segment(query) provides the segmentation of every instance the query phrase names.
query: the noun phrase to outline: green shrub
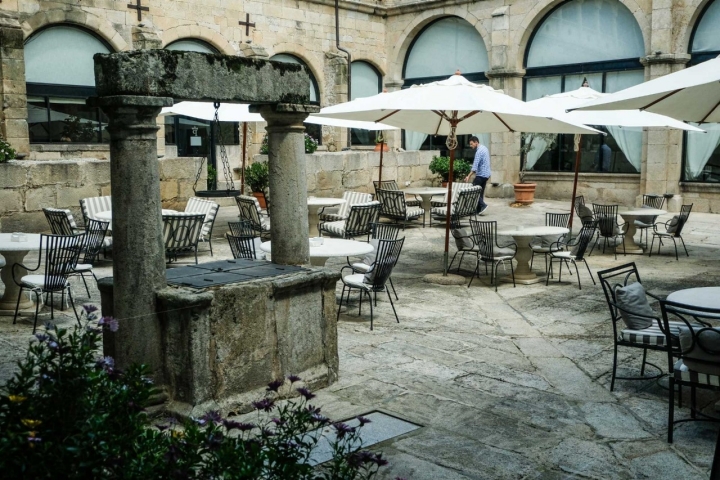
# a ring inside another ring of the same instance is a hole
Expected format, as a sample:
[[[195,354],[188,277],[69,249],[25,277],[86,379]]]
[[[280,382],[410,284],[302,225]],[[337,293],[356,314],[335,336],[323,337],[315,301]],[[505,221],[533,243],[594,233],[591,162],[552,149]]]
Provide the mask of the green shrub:
[[[381,455],[359,450],[359,429],[368,420],[358,417],[360,426],[352,427],[342,423],[333,423],[309,402],[316,395],[299,385],[300,379],[294,376],[269,384],[265,398],[252,403],[258,413],[258,422],[244,423],[222,418],[217,412],[210,412],[200,418],[153,426],[145,409],[156,391],[145,377],[146,367],[133,366],[124,371],[117,370],[111,358],[96,358],[103,329],[117,330],[117,321],[100,317],[95,307],[85,306],[87,325],[72,332],[47,326],[45,333],[38,333],[16,375],[3,386],[0,395],[0,470],[3,478],[59,479],[211,479],[370,479],[386,462]],[[313,466],[307,461],[323,430],[333,428],[337,439],[331,443],[333,458],[324,465]],[[302,396],[292,401],[276,403],[277,390],[293,388]]]
[[[449,177],[449,157],[445,156],[434,156],[429,165],[429,169],[433,174],[438,174],[442,177],[443,181],[447,182]],[[457,181],[467,176],[471,172],[472,165],[463,159],[455,159],[453,164],[454,170],[454,181]]]
[[[0,163],[16,158],[16,152],[9,143],[0,136]]]
[[[311,136],[305,132],[304,137],[305,153],[313,153],[317,150],[318,146],[318,141]],[[268,136],[265,134],[262,141],[260,148],[260,154],[268,154],[269,152]]]
[[[267,162],[255,162],[248,166],[245,171],[245,183],[250,187],[253,192],[261,192],[265,193],[269,185],[269,170]]]

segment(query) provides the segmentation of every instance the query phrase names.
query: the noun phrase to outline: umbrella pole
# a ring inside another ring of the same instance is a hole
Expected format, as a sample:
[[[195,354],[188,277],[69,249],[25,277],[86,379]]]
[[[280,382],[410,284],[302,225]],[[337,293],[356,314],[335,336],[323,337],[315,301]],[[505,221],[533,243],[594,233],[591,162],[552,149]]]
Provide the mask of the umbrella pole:
[[[247,122],[243,122],[242,127],[242,135],[243,139],[242,143],[241,180],[241,185],[240,189],[241,195],[245,195],[245,167],[246,161],[247,129]]]
[[[443,276],[447,276],[448,272],[449,244],[450,220],[451,213],[452,187],[454,176],[454,170],[455,148],[450,150],[449,172],[448,179],[448,189],[446,213],[445,240],[444,246],[443,269]]]
[[[576,135],[577,139],[576,150],[576,155],[574,171],[574,178],[572,195],[569,221],[568,225],[569,231],[569,238],[573,237],[572,236],[574,211],[575,201],[577,190],[578,179],[580,163],[581,156],[580,143],[582,135]]]
[[[380,156],[379,171],[378,184],[381,185],[382,179],[383,160],[384,144],[384,139],[380,144]]]

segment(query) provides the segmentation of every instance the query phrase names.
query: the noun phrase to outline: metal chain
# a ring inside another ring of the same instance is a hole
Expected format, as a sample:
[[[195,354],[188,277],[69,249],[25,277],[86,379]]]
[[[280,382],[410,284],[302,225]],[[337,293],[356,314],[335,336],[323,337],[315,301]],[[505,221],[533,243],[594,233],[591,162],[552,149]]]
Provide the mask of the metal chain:
[[[218,135],[218,139],[220,146],[220,155],[223,168],[224,177],[226,181],[226,189],[229,191],[234,189],[234,184],[230,169],[229,160],[225,146],[220,126],[219,115],[220,102],[214,102],[215,111],[214,122]]]
[[[201,160],[201,162],[196,175],[195,182],[193,185],[193,192],[195,193],[197,192],[196,188],[201,176],[205,162],[206,158],[204,155]]]

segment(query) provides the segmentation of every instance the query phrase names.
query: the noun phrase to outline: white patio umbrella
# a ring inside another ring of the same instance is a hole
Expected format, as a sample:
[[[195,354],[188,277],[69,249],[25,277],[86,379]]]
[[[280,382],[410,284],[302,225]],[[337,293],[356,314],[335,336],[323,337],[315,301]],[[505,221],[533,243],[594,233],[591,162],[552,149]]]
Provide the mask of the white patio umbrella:
[[[697,65],[626,89],[577,107],[580,110],[602,110],[637,109],[660,114],[684,121],[700,123],[720,123],[720,56]]]
[[[561,113],[554,117],[536,108],[485,85],[473,84],[458,73],[445,80],[414,86],[407,89],[358,99],[322,109],[318,116],[355,120],[381,122],[398,127],[429,134],[448,136],[446,144],[450,152],[450,171],[453,172],[455,152],[457,145],[456,135],[464,134],[504,132],[573,133],[601,133],[596,130],[574,123]],[[450,217],[451,205],[448,201],[446,216],[446,230],[443,274],[447,275]],[[448,198],[452,198],[452,183],[453,177],[451,172],[448,183]]]
[[[574,110],[567,114],[573,121],[587,125],[613,127],[660,127],[702,132],[703,130],[666,116],[639,110],[582,111]],[[539,107],[548,112],[560,112],[573,109],[594,99],[606,98],[612,95],[598,92],[588,87],[582,87],[576,90],[545,96],[527,103]],[[578,178],[580,157],[580,149],[578,148],[576,156],[569,225],[572,230],[573,217]],[[610,134],[619,135],[622,130],[616,130]],[[624,146],[618,141],[621,148]]]

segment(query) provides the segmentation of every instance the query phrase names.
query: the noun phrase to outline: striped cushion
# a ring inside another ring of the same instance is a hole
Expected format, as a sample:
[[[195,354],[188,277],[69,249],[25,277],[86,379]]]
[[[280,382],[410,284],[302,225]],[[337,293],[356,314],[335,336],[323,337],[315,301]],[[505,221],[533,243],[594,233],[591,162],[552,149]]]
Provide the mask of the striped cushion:
[[[410,207],[406,209],[406,217],[405,217],[407,220],[415,218],[417,218],[424,215],[424,209],[417,207]]]
[[[718,387],[720,387],[720,376],[710,374],[702,373],[688,369],[681,359],[674,365],[674,375],[675,379],[685,382],[689,382]]]
[[[336,213],[325,213],[318,216],[321,221],[328,222],[332,222],[337,221],[344,220],[348,217],[347,216],[343,217]]]
[[[321,231],[330,233],[332,235],[343,237],[345,233],[345,228],[346,222],[344,219],[339,221],[322,223],[320,226]]]
[[[632,343],[648,345],[663,346],[667,344],[665,335],[656,323],[652,326],[646,329],[639,330],[623,329],[621,332],[619,340]],[[673,322],[669,322],[671,334],[673,338],[672,343],[675,347],[678,343],[679,327],[686,324],[683,322]]]
[[[209,235],[220,205],[213,201],[206,200],[195,197],[191,197],[188,202],[185,208],[185,213],[202,213],[206,215],[201,233],[201,240],[204,240]]]
[[[406,198],[406,206],[411,207],[417,207],[421,206],[422,203],[421,200],[410,199]]]
[[[44,209],[53,212],[64,212],[67,217],[70,224],[73,229],[77,229],[77,224],[70,210],[68,209],[60,209],[47,207]]]
[[[96,219],[95,215],[99,212],[112,210],[112,205],[111,196],[103,196],[99,197],[90,197],[79,200],[83,211],[83,215],[87,217],[87,218]]]
[[[348,217],[350,211],[350,207],[353,205],[371,202],[372,200],[372,195],[367,193],[350,191],[344,192],[342,197],[345,201],[345,203],[341,204],[336,215],[341,218],[338,220],[344,219]]]
[[[460,191],[473,187],[473,183],[457,182],[453,182],[453,193],[452,202],[455,202],[457,200],[457,196]],[[437,200],[431,201],[431,207],[442,207],[447,205],[447,193],[445,193],[443,197],[442,201]]]

